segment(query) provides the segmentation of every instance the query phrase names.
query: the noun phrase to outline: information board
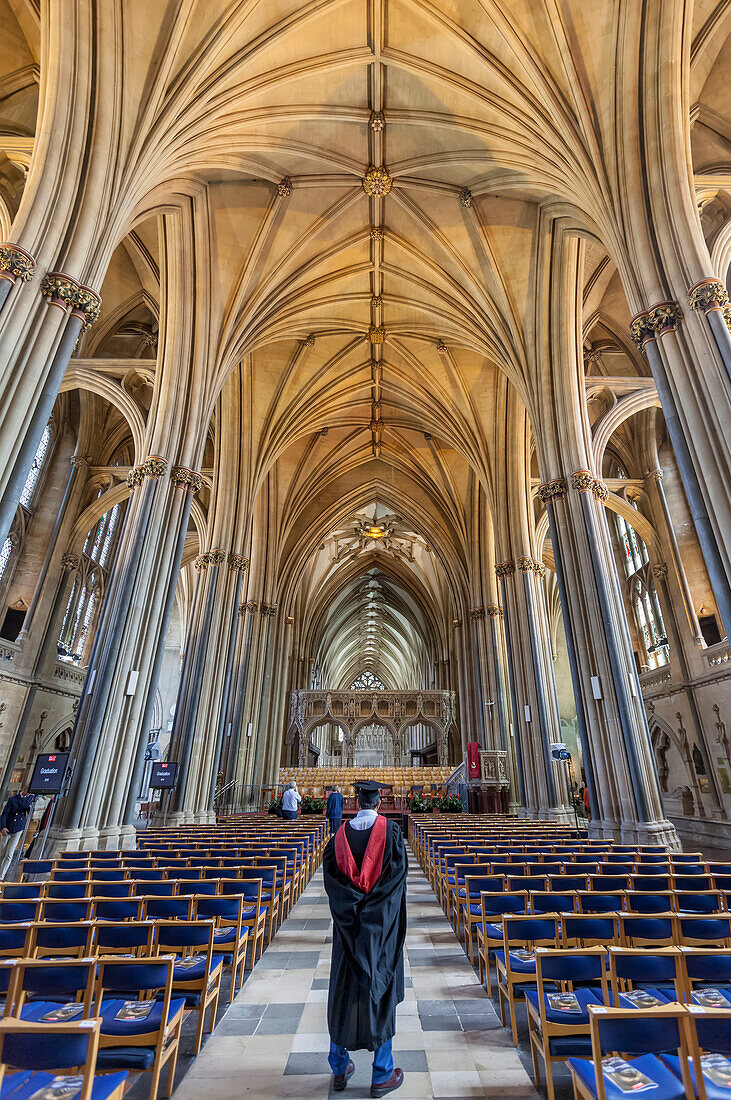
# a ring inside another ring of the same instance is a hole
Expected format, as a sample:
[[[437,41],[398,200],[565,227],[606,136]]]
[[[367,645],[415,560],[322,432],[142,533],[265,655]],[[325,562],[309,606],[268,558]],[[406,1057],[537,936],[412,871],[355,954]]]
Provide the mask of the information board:
[[[51,754],[40,754],[36,760],[32,777],[29,784],[29,792],[35,794],[58,794],[62,788],[70,753],[53,753]]]

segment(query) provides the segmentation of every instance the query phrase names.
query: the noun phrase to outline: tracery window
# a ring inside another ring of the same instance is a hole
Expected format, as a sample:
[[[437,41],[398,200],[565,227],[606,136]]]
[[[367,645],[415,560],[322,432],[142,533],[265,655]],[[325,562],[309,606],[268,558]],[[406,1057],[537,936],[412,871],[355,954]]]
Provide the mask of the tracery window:
[[[33,496],[51,441],[51,432],[50,425],[47,425],[42,436],[20,497],[20,505],[29,510]]]
[[[364,670],[351,684],[350,690],[386,690],[385,686],[375,674],[370,670]]]
[[[49,455],[52,437],[50,421],[44,430],[19,500],[24,512],[16,515],[11,534],[5,540],[0,549],[0,582],[6,577],[10,561],[16,548],[19,552],[23,544],[26,528],[26,522],[25,513],[32,513],[32,505],[35,492],[45,462]]]
[[[72,585],[58,641],[58,658],[62,661],[81,663],[106,589],[109,572],[118,540],[123,505],[118,503],[101,517],[88,533],[82,552],[80,564]]]

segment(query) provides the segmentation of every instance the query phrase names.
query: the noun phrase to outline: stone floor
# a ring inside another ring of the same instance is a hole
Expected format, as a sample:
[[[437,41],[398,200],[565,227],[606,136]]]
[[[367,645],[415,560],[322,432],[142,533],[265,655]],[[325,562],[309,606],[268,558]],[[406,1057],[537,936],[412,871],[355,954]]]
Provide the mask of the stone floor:
[[[328,1044],[326,1009],[331,947],[331,921],[321,873],[319,870],[196,1059],[190,1061],[174,1093],[175,1100],[227,1100],[241,1096],[323,1098],[332,1095],[332,1079],[326,1059]],[[417,1098],[509,1097],[518,1100],[538,1097],[519,1055],[454,936],[423,873],[412,856],[408,882],[408,929],[406,947],[406,999],[398,1010],[394,1060],[405,1072],[405,1083],[393,1096]],[[365,1051],[353,1053],[356,1071],[344,1095],[352,1098],[369,1096],[371,1055]]]

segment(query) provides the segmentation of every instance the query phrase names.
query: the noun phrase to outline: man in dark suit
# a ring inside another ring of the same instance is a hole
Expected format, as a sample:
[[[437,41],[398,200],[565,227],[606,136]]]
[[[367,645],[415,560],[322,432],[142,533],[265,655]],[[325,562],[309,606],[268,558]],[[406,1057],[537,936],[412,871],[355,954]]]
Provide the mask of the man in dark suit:
[[[337,785],[335,785],[329,795],[327,800],[325,812],[330,828],[331,835],[334,835],[342,825],[343,803],[343,797]]]
[[[333,920],[333,944],[328,1003],[328,1026],[331,1042],[328,1060],[334,1075],[334,1091],[343,1091],[355,1068],[348,1051],[366,1049],[373,1052],[371,1097],[381,1097],[399,1088],[405,1078],[401,1069],[394,1067],[392,1050],[397,1004],[404,999],[403,949],[406,931],[406,883],[408,861],[400,825],[377,813],[380,802],[379,784],[371,780],[356,784],[360,809],[353,821],[341,827],[326,846],[323,862],[324,881]]]
[[[34,802],[34,797],[29,794],[26,788],[8,798],[0,816],[0,880],[4,880],[11,866],[16,849],[25,828],[27,816],[32,809]]]

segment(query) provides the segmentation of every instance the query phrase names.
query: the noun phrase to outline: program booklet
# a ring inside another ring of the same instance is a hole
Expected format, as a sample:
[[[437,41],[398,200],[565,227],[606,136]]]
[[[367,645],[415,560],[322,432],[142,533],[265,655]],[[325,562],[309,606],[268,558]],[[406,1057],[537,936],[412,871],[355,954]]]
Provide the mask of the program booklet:
[[[731,1090],[731,1063],[728,1058],[720,1054],[712,1053],[707,1053],[700,1056],[701,1065],[703,1076],[707,1078],[713,1085]]]
[[[142,1020],[147,1018],[156,1002],[153,1000],[145,1001],[125,1001],[121,1009],[118,1010],[115,1016],[116,1020]]]
[[[637,1069],[630,1063],[619,1057],[611,1057],[603,1060],[602,1065],[604,1077],[624,1093],[637,1093],[659,1088],[658,1084],[646,1075]]]
[[[175,970],[190,970],[197,966],[202,962],[205,962],[207,956],[203,955],[192,955],[180,959],[175,962]]]
[[[69,1100],[80,1093],[83,1083],[83,1076],[55,1076],[50,1083],[39,1089],[30,1096],[29,1100]]]
[[[718,989],[710,987],[708,988],[694,990],[692,994],[693,1002],[701,1007],[714,1008],[727,1008],[731,1007],[731,1003],[726,995]]]
[[[516,949],[509,952],[511,956],[521,962],[535,962],[535,955],[533,951],[526,949]]]
[[[560,1011],[568,1013],[581,1014],[582,1009],[575,993],[571,992],[565,992],[561,993],[551,993],[547,994],[547,998],[549,1006],[552,1010]]]
[[[641,1009],[651,1008],[659,1006],[664,1003],[648,991],[640,989],[626,992],[622,995],[623,999],[627,1001],[634,1007]]]
[[[45,1022],[63,1022],[80,1017],[83,1013],[83,1005],[78,1003],[68,1003],[70,1004],[60,1005],[41,1016],[40,1019]]]

